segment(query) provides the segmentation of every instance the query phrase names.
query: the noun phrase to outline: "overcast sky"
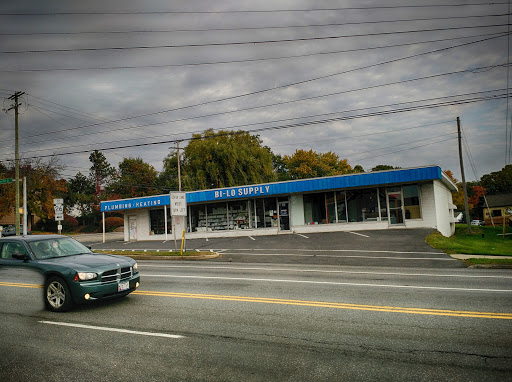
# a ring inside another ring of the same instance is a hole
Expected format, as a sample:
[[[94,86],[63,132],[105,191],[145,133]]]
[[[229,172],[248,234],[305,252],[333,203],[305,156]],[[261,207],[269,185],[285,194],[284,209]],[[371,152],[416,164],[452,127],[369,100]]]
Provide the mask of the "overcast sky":
[[[79,171],[88,175],[90,151],[98,148],[116,168],[124,157],[139,157],[159,170],[175,139],[185,139],[208,128],[246,130],[258,135],[275,154],[289,155],[300,149],[322,152],[333,151],[352,165],[361,165],[367,171],[380,163],[407,168],[436,164],[460,177],[455,118],[460,117],[464,135],[466,176],[469,181],[501,169],[510,162],[512,128],[507,123],[509,5],[507,1],[423,0],[302,1],[296,0],[225,1],[81,0],[54,1],[20,0],[0,3],[0,95],[5,110],[13,103],[7,98],[17,91],[24,92],[19,120],[20,150],[22,158],[44,157],[56,153],[66,167],[62,175],[69,179]],[[0,113],[0,162],[14,159],[14,112]]]

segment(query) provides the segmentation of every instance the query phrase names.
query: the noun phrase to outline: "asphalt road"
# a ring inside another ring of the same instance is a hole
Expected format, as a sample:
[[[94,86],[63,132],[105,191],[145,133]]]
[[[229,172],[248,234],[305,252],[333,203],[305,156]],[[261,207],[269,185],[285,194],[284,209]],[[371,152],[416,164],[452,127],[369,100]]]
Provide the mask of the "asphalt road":
[[[459,268],[384,267],[299,264],[162,261],[139,261],[142,287],[127,298],[77,307],[69,313],[55,314],[44,310],[37,278],[32,274],[0,269],[0,380],[7,381],[359,381],[512,381],[512,271]]]
[[[368,231],[302,234],[285,234],[266,236],[186,240],[186,250],[217,251],[222,255],[213,261],[222,262],[328,265],[363,266],[416,267],[431,268],[459,268],[466,267],[463,263],[429,246],[425,241],[426,236],[431,233],[431,229],[399,229],[395,230],[372,230]],[[83,237],[79,236],[75,238],[97,249],[118,250],[126,251],[128,256],[131,250],[167,251],[176,249],[174,240],[160,241],[123,242],[122,236],[111,236],[102,244],[100,235]],[[178,240],[177,245],[178,251],[181,244]]]

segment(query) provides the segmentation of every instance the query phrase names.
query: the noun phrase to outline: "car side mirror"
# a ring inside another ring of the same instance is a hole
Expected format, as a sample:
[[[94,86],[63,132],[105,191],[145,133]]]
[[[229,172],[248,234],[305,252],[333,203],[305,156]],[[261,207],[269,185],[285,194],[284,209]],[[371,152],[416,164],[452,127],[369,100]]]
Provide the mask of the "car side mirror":
[[[17,253],[13,253],[12,256],[13,259],[22,260],[26,261],[30,259],[29,258],[26,254]]]

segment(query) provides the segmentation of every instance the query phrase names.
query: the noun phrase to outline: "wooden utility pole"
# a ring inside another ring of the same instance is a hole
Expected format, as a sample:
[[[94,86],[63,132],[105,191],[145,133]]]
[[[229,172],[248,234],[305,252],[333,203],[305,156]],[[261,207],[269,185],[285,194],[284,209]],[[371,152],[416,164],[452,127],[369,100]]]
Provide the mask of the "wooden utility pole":
[[[177,157],[178,175],[178,186],[180,193],[181,191],[181,176],[180,159],[180,152],[179,141],[177,141]]]
[[[19,113],[18,110],[20,105],[19,101],[19,97],[26,93],[18,91],[7,99],[14,101],[14,103],[7,111],[11,110],[15,110],[15,179],[15,205],[16,227],[16,235],[20,236],[20,185],[19,162],[19,146],[18,123],[18,117]]]
[[[465,210],[465,214],[467,226],[467,233],[470,234],[472,233],[471,228],[471,224],[469,214],[469,210],[467,192],[465,177],[463,162],[462,148],[461,133],[460,123],[460,119],[461,118],[457,117],[458,140],[460,166],[461,170],[462,182],[464,198]]]

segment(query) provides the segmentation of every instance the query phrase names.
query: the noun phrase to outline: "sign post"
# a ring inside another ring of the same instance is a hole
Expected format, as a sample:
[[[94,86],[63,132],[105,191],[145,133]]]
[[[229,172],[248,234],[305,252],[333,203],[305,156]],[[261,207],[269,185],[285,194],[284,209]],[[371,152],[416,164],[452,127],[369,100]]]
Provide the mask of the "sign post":
[[[187,211],[186,192],[170,192],[170,206],[171,210],[172,226],[175,244],[175,250],[177,250],[176,231],[178,229],[177,226],[180,226],[180,230],[183,229],[182,241],[182,251],[183,249],[183,244],[185,233],[186,221],[185,217],[187,216]]]
[[[61,234],[62,228],[61,221],[64,220],[64,208],[63,204],[64,202],[62,198],[57,198],[59,199],[54,199],[54,203],[55,219],[58,223],[58,233]]]

